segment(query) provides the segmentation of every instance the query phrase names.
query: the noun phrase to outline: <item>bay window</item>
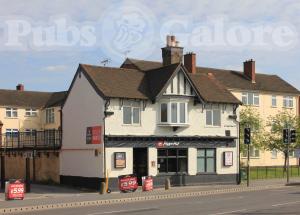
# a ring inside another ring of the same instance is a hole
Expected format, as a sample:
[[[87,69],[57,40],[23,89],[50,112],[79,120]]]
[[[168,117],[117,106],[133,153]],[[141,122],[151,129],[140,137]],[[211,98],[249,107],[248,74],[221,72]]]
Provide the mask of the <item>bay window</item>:
[[[165,103],[161,103],[160,106],[160,112],[159,116],[160,118],[159,120],[161,124],[177,124],[175,125],[182,124],[187,124],[187,102],[167,102]]]

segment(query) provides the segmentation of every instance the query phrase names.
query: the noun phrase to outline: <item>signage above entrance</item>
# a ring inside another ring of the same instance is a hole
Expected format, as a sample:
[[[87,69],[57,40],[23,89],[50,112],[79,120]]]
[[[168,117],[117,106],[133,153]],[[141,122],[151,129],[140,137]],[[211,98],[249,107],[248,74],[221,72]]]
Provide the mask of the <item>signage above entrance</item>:
[[[160,148],[171,147],[175,147],[180,146],[180,143],[178,142],[172,142],[162,141],[158,141],[156,144],[156,148]]]

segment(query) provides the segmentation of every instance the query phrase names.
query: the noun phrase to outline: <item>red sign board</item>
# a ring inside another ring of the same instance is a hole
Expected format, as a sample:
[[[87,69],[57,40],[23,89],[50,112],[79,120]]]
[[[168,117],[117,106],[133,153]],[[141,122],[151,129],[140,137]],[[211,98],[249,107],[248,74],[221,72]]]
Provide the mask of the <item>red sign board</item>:
[[[134,192],[138,187],[137,177],[134,175],[126,175],[124,176],[119,176],[119,187],[120,191],[125,192]]]
[[[25,188],[25,184],[19,180],[12,180],[8,182],[7,181],[6,188],[6,199],[9,200],[23,200],[24,198]]]
[[[150,176],[146,177],[143,177],[143,191],[152,191],[153,189],[153,178]]]
[[[86,143],[89,144],[101,144],[102,142],[101,138],[102,128],[101,126],[96,126],[92,127],[87,127],[86,138]]]

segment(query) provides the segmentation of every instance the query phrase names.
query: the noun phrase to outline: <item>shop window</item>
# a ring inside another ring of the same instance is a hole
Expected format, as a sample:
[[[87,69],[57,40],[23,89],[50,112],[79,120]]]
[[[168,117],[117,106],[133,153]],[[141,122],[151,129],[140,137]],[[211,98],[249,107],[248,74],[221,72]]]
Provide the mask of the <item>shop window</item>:
[[[186,173],[187,171],[187,149],[158,149],[158,169],[159,173]]]
[[[197,152],[197,172],[200,173],[215,173],[216,171],[216,154],[215,149],[198,149]]]
[[[207,110],[206,111],[206,125],[209,126],[221,126],[221,111],[218,109],[209,109]]]

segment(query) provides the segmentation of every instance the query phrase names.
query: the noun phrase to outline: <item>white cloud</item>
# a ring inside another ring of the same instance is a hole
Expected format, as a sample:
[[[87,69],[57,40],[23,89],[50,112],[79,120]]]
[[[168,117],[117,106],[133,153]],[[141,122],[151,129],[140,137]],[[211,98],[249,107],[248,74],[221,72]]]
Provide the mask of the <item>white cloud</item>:
[[[50,72],[62,72],[66,71],[68,67],[65,65],[52,65],[50,66],[45,67],[41,70],[45,71]]]

